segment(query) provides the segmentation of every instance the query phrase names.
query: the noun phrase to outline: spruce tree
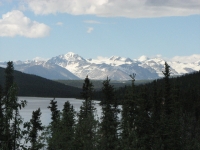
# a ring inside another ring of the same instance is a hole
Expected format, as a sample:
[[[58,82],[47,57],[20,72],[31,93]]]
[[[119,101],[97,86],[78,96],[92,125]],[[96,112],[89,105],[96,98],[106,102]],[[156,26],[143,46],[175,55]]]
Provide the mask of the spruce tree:
[[[162,149],[162,145],[161,134],[162,130],[161,125],[162,125],[161,123],[162,111],[163,113],[162,108],[162,89],[158,89],[157,80],[155,80],[153,81],[153,85],[152,102],[152,109],[151,113],[152,112],[151,116],[152,128],[152,148],[155,149]]]
[[[14,82],[14,74],[13,76],[14,68],[13,63],[14,62],[11,61],[7,62],[7,67],[5,69],[5,90],[4,88],[5,95],[7,95],[10,88],[12,86]]]
[[[0,100],[0,117],[1,121],[0,125],[1,137],[1,144],[0,144],[3,148],[4,149],[17,149],[20,145],[20,141],[22,137],[21,135],[21,131],[20,126],[23,122],[18,110],[26,106],[26,101],[23,101],[19,102],[17,96],[18,88],[16,84],[14,82],[14,78],[13,73],[14,69],[13,64],[12,62],[8,62],[5,71],[5,80],[6,78],[5,85],[5,89],[3,93],[1,88]]]
[[[134,75],[130,75],[130,76],[132,80],[132,84],[130,88],[127,88],[125,96],[122,103],[122,110],[121,127],[121,146],[122,146],[124,150],[131,150],[135,148],[136,148],[136,144],[137,140],[136,133],[135,129],[137,128],[135,125],[136,118],[137,116],[137,111],[136,113],[137,107],[137,96],[135,90],[135,78],[136,74],[132,74]]]
[[[13,105],[12,105],[15,100],[8,97],[9,91],[14,82],[14,78],[13,73],[14,69],[12,60],[11,62],[10,60],[7,64],[7,66],[5,70],[5,79],[4,96],[5,94],[3,102],[4,104],[5,109],[4,112],[4,117],[5,115],[4,122],[4,128],[5,132],[4,137],[5,145],[7,145],[8,149],[12,149],[12,136],[11,131],[10,122],[13,117]]]
[[[10,114],[8,115],[12,116],[11,118],[10,131],[11,131],[12,145],[13,149],[18,149],[20,147],[21,143],[20,143],[22,138],[23,138],[21,131],[21,126],[23,122],[23,118],[21,116],[19,112],[20,109],[24,108],[27,104],[26,100],[22,100],[20,103],[18,100],[17,93],[18,89],[16,84],[13,84],[10,88],[8,93],[8,97],[10,104],[11,107],[12,105],[12,109],[10,109],[10,112],[6,115]]]
[[[120,148],[120,146],[118,134],[118,130],[119,120],[118,116],[119,112],[118,103],[114,93],[114,88],[111,84],[110,86],[110,81],[107,77],[107,80],[103,81],[102,94],[103,92],[103,98],[101,102],[102,110],[102,114],[99,133],[101,136],[99,143],[99,149],[110,150],[115,150]]]
[[[171,69],[170,71],[170,67],[167,63],[166,61],[165,64],[165,70],[161,72],[164,74],[164,82],[165,80],[164,89],[165,89],[164,92],[164,98],[165,114],[168,116],[170,116],[172,112],[172,106],[171,91],[171,86],[169,81],[170,73]]]
[[[164,102],[163,100],[164,111],[163,113],[161,122],[162,122],[161,126],[163,130],[161,137],[162,137],[163,145],[163,149],[165,150],[172,149],[181,150],[180,144],[181,142],[180,130],[179,121],[179,117],[180,117],[179,113],[179,109],[177,106],[178,102],[178,98],[175,93],[174,95],[173,93],[169,79],[170,79],[170,66],[165,61],[165,70],[163,71],[164,77],[164,82],[165,80],[164,87]]]
[[[81,95],[84,100],[80,108],[80,110],[78,114],[78,121],[75,130],[75,144],[74,146],[76,150],[81,150],[96,149],[97,144],[96,143],[96,135],[97,125],[97,121],[94,115],[95,112],[94,103],[92,99],[92,94],[94,90],[93,89],[93,85],[87,76],[83,84],[82,91]]]
[[[49,108],[51,112],[51,116],[52,122],[51,121],[52,124],[57,122],[59,119],[59,111],[57,107],[57,101],[55,101],[55,97],[54,99],[50,101],[50,106],[46,107]]]
[[[64,107],[62,111],[62,116],[60,124],[60,133],[59,137],[61,137],[60,140],[60,145],[62,145],[62,148],[61,149],[69,150],[73,150],[74,148],[74,144],[77,144],[75,143],[74,143],[75,121],[75,112],[73,107],[74,106],[70,104],[68,100],[66,103],[65,101]]]
[[[24,131],[23,134],[25,139],[25,143],[22,147],[23,149],[38,150],[43,148],[45,144],[41,142],[39,138],[40,136],[39,137],[39,132],[43,130],[44,128],[44,126],[42,126],[41,120],[40,118],[42,113],[41,112],[39,107],[37,110],[32,112],[32,117],[29,122],[24,123],[24,128],[28,129]],[[31,146],[26,147],[26,145],[29,141],[30,142]],[[26,138],[25,136],[26,134]]]
[[[57,101],[55,101],[55,97],[54,99],[50,101],[50,106],[46,107],[50,109],[51,113],[51,120],[52,120],[49,127],[48,128],[50,133],[49,136],[50,136],[47,141],[48,141],[48,149],[53,150],[51,149],[56,149],[56,147],[58,143],[56,142],[57,138],[58,131],[60,130],[58,125],[59,125],[60,120],[60,116],[59,112],[60,113],[57,107]]]
[[[152,133],[151,110],[151,104],[149,98],[147,94],[147,89],[145,85],[139,93],[141,94],[138,97],[136,110],[137,114],[135,122],[136,130],[135,128],[136,133],[137,145],[137,149],[144,149],[144,150],[148,149],[152,149]]]
[[[4,139],[3,135],[4,137],[4,131],[3,133],[4,129],[4,120],[3,109],[3,105],[2,101],[3,95],[2,96],[3,93],[1,85],[0,86],[0,147],[2,147],[2,143]]]

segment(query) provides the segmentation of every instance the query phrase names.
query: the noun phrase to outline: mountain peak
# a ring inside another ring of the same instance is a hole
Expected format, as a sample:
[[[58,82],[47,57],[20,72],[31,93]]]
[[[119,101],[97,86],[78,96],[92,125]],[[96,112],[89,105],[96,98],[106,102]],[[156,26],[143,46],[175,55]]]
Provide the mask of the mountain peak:
[[[73,56],[78,55],[72,52],[69,52],[66,54],[65,55],[73,57]]]
[[[67,78],[71,78],[68,71],[68,73],[62,69],[66,69],[79,78],[84,79],[86,75],[89,75],[91,79],[103,79],[109,75],[113,79],[125,79],[129,80],[129,74],[133,73],[133,72],[137,74],[137,79],[152,79],[160,77],[163,77],[162,71],[164,70],[164,65],[165,59],[158,55],[157,56],[148,58],[148,57],[144,55],[135,60],[129,58],[117,56],[107,57],[100,57],[100,56],[96,59],[85,59],[78,55],[72,52],[68,52],[68,53],[57,56],[45,61],[41,61],[41,58],[36,58],[32,60],[22,62],[20,61],[14,62],[17,69],[21,71],[28,71],[32,70],[36,75],[40,75],[45,72],[41,70],[45,70],[49,73],[50,70],[52,75],[56,72],[59,73],[53,78],[59,79],[63,75]],[[182,74],[200,70],[200,60],[199,62],[200,55],[193,55],[191,56],[179,56],[174,60],[192,60],[192,63],[183,63],[175,61],[169,61],[168,63],[171,67],[171,75],[180,75]],[[0,62],[0,66],[6,67],[6,63]]]
[[[72,61],[78,61],[76,60],[80,61],[84,61],[86,60],[77,54],[72,52],[68,52],[67,54],[59,55],[58,57],[63,60]]]
[[[64,57],[68,59],[69,58],[74,58],[81,57],[79,55],[72,52],[68,52],[67,54],[64,54]]]

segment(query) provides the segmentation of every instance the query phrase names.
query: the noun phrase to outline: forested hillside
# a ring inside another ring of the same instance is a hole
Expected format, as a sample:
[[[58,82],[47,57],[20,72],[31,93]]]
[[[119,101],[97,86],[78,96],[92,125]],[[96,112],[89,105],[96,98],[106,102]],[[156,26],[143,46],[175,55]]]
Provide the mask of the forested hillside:
[[[67,85],[75,87],[82,88],[82,87],[84,80],[82,79],[78,80],[53,80],[61,83],[62,83],[66,85]],[[112,85],[117,89],[117,88],[124,87],[126,85],[131,85],[131,77],[130,80],[111,80],[110,83]],[[91,80],[92,84],[93,82],[94,88],[94,89],[98,91],[102,89],[103,85],[104,84],[102,84],[104,80]],[[135,85],[145,84],[154,81],[152,80],[136,80],[135,83]]]
[[[18,93],[19,96],[26,96],[45,97],[71,97],[76,98],[77,95],[79,98],[80,92],[81,90],[78,88],[70,86],[65,85],[54,81],[37,76],[24,73],[18,71],[14,71],[13,76],[14,74],[14,80],[19,88]],[[5,68],[0,68],[0,85],[4,86],[5,76],[5,72],[4,74]]]
[[[134,149],[139,150],[200,150],[200,71],[174,78],[170,78],[170,66],[166,63],[163,71],[164,79],[155,80],[151,83],[135,86],[135,80],[136,74],[131,74],[132,84],[123,88],[116,90],[108,78],[102,82],[102,88],[98,95],[95,94],[93,84],[87,75],[83,83],[80,96],[84,100],[78,112],[75,112],[74,108],[69,102],[65,102],[62,112],[58,110],[57,103],[54,99],[50,101],[49,108],[51,112],[51,122],[47,127],[43,126],[40,118],[42,114],[40,108],[32,112],[32,119],[28,122],[24,123],[19,113],[19,109],[26,106],[26,101],[19,102],[17,98],[16,86],[13,81],[13,75],[12,62],[9,62],[5,72],[5,86],[3,91],[0,87],[0,148],[7,150],[22,148],[25,150],[32,149],[46,149],[50,150],[54,149],[67,150],[130,150]],[[97,116],[94,101],[94,96],[99,96],[100,104],[102,111],[101,116]],[[20,139],[24,139],[26,143],[21,143]],[[23,130],[19,127],[23,125]],[[30,145],[26,145],[28,141]],[[40,131],[41,135],[38,134]]]

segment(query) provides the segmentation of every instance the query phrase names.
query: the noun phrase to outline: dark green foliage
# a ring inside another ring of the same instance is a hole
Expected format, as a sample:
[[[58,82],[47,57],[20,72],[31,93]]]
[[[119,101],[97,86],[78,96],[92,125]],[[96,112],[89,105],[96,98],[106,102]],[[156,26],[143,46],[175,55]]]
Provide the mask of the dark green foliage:
[[[96,149],[97,146],[96,141],[97,120],[95,118],[95,112],[94,103],[92,100],[93,86],[88,77],[86,77],[84,82],[81,95],[84,100],[82,105],[78,114],[78,121],[75,130],[75,149],[77,150],[81,150]]]
[[[67,85],[79,88],[82,88],[82,83],[83,85],[84,80],[80,79],[81,80],[54,80],[56,81],[64,84]],[[110,83],[112,85],[117,89],[117,88],[124,87],[125,85],[127,86],[132,84],[130,80],[111,80]],[[102,84],[104,80],[91,80],[94,86],[94,89],[99,92],[99,90],[100,92],[103,86]],[[152,82],[152,80],[136,80],[135,82],[135,86],[136,85],[144,84]]]
[[[135,74],[131,75],[133,76],[129,76],[132,78],[132,85],[131,87],[126,89],[125,93],[126,93],[122,101],[122,111],[121,128],[121,147],[123,147],[123,149],[128,150],[135,148],[136,148],[136,133],[135,129],[136,129],[135,123],[137,115],[136,108],[137,110],[137,96],[135,90]]]
[[[152,147],[152,134],[153,134],[152,130],[151,113],[151,108],[152,108],[149,100],[147,95],[146,94],[147,89],[145,85],[144,87],[138,96],[137,102],[136,112],[136,118],[134,123],[136,128],[135,129],[136,136],[137,142],[136,140],[137,148],[138,149],[142,149],[146,150],[147,149],[151,149]]]
[[[14,81],[14,76],[13,75],[14,69],[12,60],[10,63],[10,60],[7,64],[7,66],[5,70],[5,95],[7,95],[9,90],[12,85]]]
[[[14,71],[13,74],[15,81],[19,88],[18,95],[21,96],[25,96],[44,97],[71,97],[75,98],[80,97],[79,94],[80,96],[81,89],[65,85],[54,81],[50,80],[34,75],[26,74],[18,71]],[[2,86],[5,79],[5,72],[4,74],[5,69],[0,67],[0,83]]]
[[[61,146],[62,144],[62,149],[69,150],[75,149],[74,148],[74,144],[77,144],[75,143],[74,143],[75,121],[75,112],[73,106],[67,101],[66,103],[65,101],[64,107],[62,112],[61,125],[60,130],[60,134],[59,136],[61,137],[59,141],[60,143]]]
[[[25,143],[22,147],[24,148],[22,149],[38,150],[44,147],[45,144],[40,141],[40,139],[39,132],[43,130],[44,129],[44,125],[43,127],[40,119],[42,113],[41,112],[39,107],[37,110],[32,112],[32,119],[30,119],[30,122],[28,122],[24,123],[24,128],[28,129],[26,130],[24,130],[23,133],[25,141]],[[28,142],[30,142],[31,146],[28,146],[24,145]]]
[[[180,120],[181,116],[180,113],[179,98],[179,94],[176,92],[173,93],[172,90],[172,85],[171,85],[169,80],[170,74],[170,67],[165,61],[165,71],[163,71],[164,77],[164,95],[162,105],[163,103],[163,110],[161,118],[161,122],[160,126],[162,129],[161,137],[164,150],[169,149],[174,149],[178,150],[179,149],[181,150],[181,142],[180,129],[181,131]]]
[[[114,94],[114,89],[112,85],[110,85],[110,80],[107,78],[103,83],[102,91],[104,95],[103,94],[103,98],[101,102],[102,110],[102,115],[101,120],[99,133],[101,136],[99,143],[99,149],[109,150],[112,149],[112,150],[119,149],[120,146],[118,138],[118,130],[119,120],[118,116],[119,112],[117,100]]]
[[[77,117],[72,105],[68,102],[65,103],[62,112],[59,112],[56,101],[52,100],[49,107],[52,113],[52,121],[43,134],[41,132],[44,128],[41,123],[40,117],[41,115],[40,109],[33,112],[32,119],[28,122],[24,124],[25,130],[19,129],[23,121],[19,114],[19,110],[26,105],[26,101],[18,102],[17,97],[17,86],[13,82],[13,76],[7,74],[12,73],[12,61],[8,66],[6,78],[11,80],[6,80],[5,86],[9,87],[7,91],[0,88],[0,149],[6,150],[17,149],[28,149],[37,150],[42,148],[47,144],[48,149],[53,150],[89,150],[101,149],[110,150],[119,149],[130,150],[134,149],[139,150],[196,150],[200,149],[200,71],[174,78],[170,78],[170,66],[165,62],[165,69],[163,72],[164,78],[152,82],[145,85],[135,86],[135,74],[131,75],[133,85],[115,90],[108,79],[104,81],[102,91],[98,93],[101,99],[102,115],[99,123],[95,114],[95,109],[93,100],[94,90],[93,85],[87,76],[85,79],[82,88],[81,97],[84,100]],[[122,104],[121,120],[119,120],[119,111],[118,104]],[[20,143],[21,138],[25,139],[25,144]],[[27,142],[30,142],[31,146],[26,146]],[[43,142],[45,134],[46,142]],[[41,82],[45,84],[47,82]]]
[[[50,131],[50,136],[48,140],[48,149],[56,149],[56,146],[58,149],[57,143],[59,143],[55,141],[57,141],[57,136],[60,129],[59,130],[60,117],[59,110],[57,108],[57,101],[53,101],[56,99],[54,99],[50,101],[50,106],[47,107],[50,109],[51,113],[51,120],[52,120],[49,127]]]
[[[2,147],[3,136],[4,132],[3,134],[4,128],[4,120],[3,111],[3,107],[2,96],[3,98],[2,91],[3,93],[2,88],[0,84],[0,147]]]
[[[64,107],[61,114],[60,115],[59,119],[54,120],[47,129],[46,133],[48,146],[48,149],[54,149],[73,150],[74,148],[75,142],[74,144],[75,120],[75,112],[73,106],[67,101],[66,103],[65,101]],[[51,126],[54,124],[56,126]]]
[[[152,111],[151,117],[152,127],[151,125],[152,129],[152,148],[155,149],[162,149],[162,145],[161,134],[162,133],[161,120],[163,110],[162,107],[163,109],[163,104],[162,91],[157,88],[157,81],[156,79],[153,83],[152,99],[152,108],[151,113]]]
[[[93,92],[94,92],[93,85],[90,81],[88,77],[86,77],[84,82],[83,85],[81,94],[81,98],[83,98],[85,100],[84,105],[85,103],[85,107],[84,114],[85,112],[85,116],[86,118],[88,114],[92,114],[94,109],[94,105],[92,100]]]
[[[54,97],[54,99],[50,101],[50,106],[46,107],[49,108],[52,114],[51,113],[52,124],[56,123],[54,124],[56,124],[59,119],[59,110],[57,108],[57,101],[53,101],[56,99]]]
[[[122,119],[121,130],[122,128],[121,140],[123,149],[179,149],[199,149],[199,142],[197,142],[199,138],[199,118],[199,106],[200,76],[200,72],[197,72],[179,77],[174,78],[170,78],[170,72],[169,65],[165,64],[165,69],[162,73],[166,76],[162,79],[156,80],[152,83],[151,83],[134,87],[135,99],[134,103],[129,103],[128,99],[130,100],[131,95],[131,91],[133,91],[133,87],[129,87],[123,88],[124,97],[122,108]],[[133,105],[132,118],[132,123],[128,126],[128,111],[131,105]],[[131,132],[133,131],[132,141],[127,140]],[[128,130],[130,125],[134,125],[134,130]],[[132,147],[127,146],[132,142]],[[127,92],[124,92],[124,89],[126,89]]]
[[[18,90],[18,88],[16,84],[14,84],[14,80],[13,73],[14,69],[12,61],[7,63],[7,67],[5,70],[5,88],[4,93],[2,88],[0,88],[0,147],[2,147],[4,149],[18,149],[20,145],[20,141],[22,137],[21,132],[20,126],[23,122],[21,117],[19,114],[19,109],[23,108],[26,104],[26,101],[18,102],[17,94]]]

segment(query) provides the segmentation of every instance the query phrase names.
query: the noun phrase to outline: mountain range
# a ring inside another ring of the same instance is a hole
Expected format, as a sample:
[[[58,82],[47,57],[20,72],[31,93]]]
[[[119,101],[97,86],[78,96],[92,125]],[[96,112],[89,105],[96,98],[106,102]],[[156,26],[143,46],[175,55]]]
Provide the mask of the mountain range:
[[[149,58],[145,56],[142,56],[138,59],[133,59],[116,56],[113,56],[109,58],[86,59],[72,52],[68,52],[67,54],[60,55],[47,60],[43,60],[37,59],[25,61],[14,61],[14,69],[25,73],[37,75],[48,79],[59,80],[59,79],[66,80],[71,80],[84,79],[88,75],[90,79],[101,80],[105,80],[107,77],[113,80],[129,80],[131,79],[129,75],[136,74],[136,80],[149,79],[154,79],[158,78],[163,77],[162,71],[164,70],[164,66],[165,60],[160,57]],[[177,76],[196,71],[200,71],[200,60],[193,59],[195,60],[192,62],[166,61],[170,66],[172,76]],[[0,62],[0,67],[6,67],[6,62]]]

